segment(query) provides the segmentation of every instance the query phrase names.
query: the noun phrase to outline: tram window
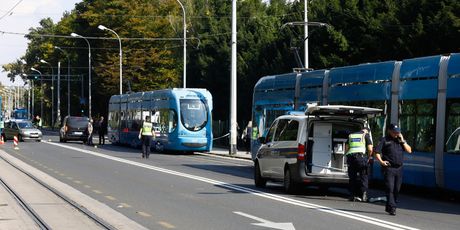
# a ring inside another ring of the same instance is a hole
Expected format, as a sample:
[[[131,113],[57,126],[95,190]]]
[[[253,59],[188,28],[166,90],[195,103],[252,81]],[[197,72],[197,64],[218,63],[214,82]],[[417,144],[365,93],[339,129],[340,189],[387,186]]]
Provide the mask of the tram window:
[[[268,110],[266,111],[265,124],[265,129],[267,129],[269,128],[271,123],[278,117],[282,115],[286,114],[287,111],[283,110]]]
[[[458,99],[451,99],[447,101],[446,124],[446,151],[451,152],[453,152],[449,150],[455,149],[454,143],[453,136],[458,134],[459,136],[460,132],[458,129],[460,128],[460,100]],[[451,141],[449,144],[449,139],[453,139]],[[455,152],[459,152],[458,150]]]
[[[456,153],[460,153],[460,126],[453,134],[448,137],[446,145],[446,152]]]
[[[141,127],[142,119],[141,115],[141,111],[139,110],[137,110],[132,112],[132,122],[131,126],[132,130],[139,130]]]
[[[171,109],[169,113],[169,117],[168,124],[169,122],[168,128],[168,132],[171,133],[176,129],[177,125],[177,115],[175,111]]]
[[[416,151],[427,152],[434,152],[435,140],[435,120],[436,108],[434,100],[421,100],[419,101],[403,101],[401,107],[401,127],[404,133],[403,134],[410,145],[412,145]]]

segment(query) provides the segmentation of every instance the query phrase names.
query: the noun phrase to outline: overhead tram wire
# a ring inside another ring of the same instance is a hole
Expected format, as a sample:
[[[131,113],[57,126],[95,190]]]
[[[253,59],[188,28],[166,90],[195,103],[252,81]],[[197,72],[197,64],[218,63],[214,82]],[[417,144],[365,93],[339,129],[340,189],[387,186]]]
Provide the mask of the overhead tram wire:
[[[12,12],[23,0],[19,0],[14,6],[3,15],[0,17],[0,21],[1,20],[5,17],[11,14]]]
[[[42,37],[63,38],[74,38],[74,37],[66,35],[43,34],[30,33],[30,34],[15,32],[4,31],[0,30],[1,35],[2,34],[17,35],[25,36],[38,37]],[[160,37],[158,38],[121,38],[122,40],[133,41],[181,41],[184,39],[181,37]],[[116,38],[108,37],[85,37],[85,38],[93,40],[117,40]],[[198,39],[200,38],[194,37],[189,37],[191,38],[187,38],[187,40],[191,40]],[[221,34],[217,34],[217,36],[223,35]],[[226,34],[228,33],[224,33],[222,34]]]

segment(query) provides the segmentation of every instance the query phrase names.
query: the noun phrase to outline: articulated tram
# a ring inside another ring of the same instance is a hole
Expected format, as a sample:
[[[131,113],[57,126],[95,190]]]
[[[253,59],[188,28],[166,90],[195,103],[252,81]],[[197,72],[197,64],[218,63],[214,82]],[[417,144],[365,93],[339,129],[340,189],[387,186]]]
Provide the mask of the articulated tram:
[[[146,92],[142,92],[111,96],[109,103],[108,128],[108,136],[111,142],[115,144],[122,144],[137,147],[141,146],[141,142],[138,138],[139,131],[146,116],[150,116],[156,134],[152,144],[155,151],[179,151],[183,152],[208,151],[212,148],[212,97],[209,91],[205,89],[195,89],[191,88],[183,89],[178,89],[169,89]]]
[[[257,139],[265,134],[274,118],[292,111],[304,111],[307,102],[317,102],[324,105],[331,104],[338,104],[382,108],[386,115],[369,120],[375,144],[385,133],[386,126],[390,123],[395,123],[399,124],[408,143],[412,146],[414,154],[405,154],[404,165],[404,183],[424,187],[434,187],[451,190],[460,191],[460,166],[460,53],[442,55],[394,61],[371,63],[305,72],[297,72],[279,75],[267,76],[260,79],[254,89],[252,116],[253,131],[251,149],[254,157],[260,144]],[[373,178],[382,179],[379,164],[373,164]]]

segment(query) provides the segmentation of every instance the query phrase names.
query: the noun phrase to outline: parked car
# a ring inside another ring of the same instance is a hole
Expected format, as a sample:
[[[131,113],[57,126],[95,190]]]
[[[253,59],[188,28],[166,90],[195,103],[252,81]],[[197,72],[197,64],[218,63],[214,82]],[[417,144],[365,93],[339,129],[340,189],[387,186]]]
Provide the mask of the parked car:
[[[73,141],[83,141],[83,143],[86,143],[88,135],[86,131],[89,120],[89,118],[84,116],[83,117],[77,116],[66,116],[63,121],[62,126],[60,129],[60,136],[59,138],[60,142]]]
[[[333,184],[344,184],[348,183],[347,167],[345,153],[345,144],[348,140],[349,134],[368,126],[367,122],[368,116],[374,115],[382,111],[378,109],[363,107],[330,105],[320,106],[308,106],[305,113],[294,115],[284,115],[275,119],[265,137],[260,138],[261,146],[258,150],[254,163],[254,179],[256,187],[265,187],[267,180],[282,181],[286,192],[294,192],[302,184],[314,184],[326,186]]]
[[[33,125],[30,121],[24,120],[11,120],[4,123],[4,128],[2,134],[3,137],[5,141],[10,139],[10,140],[14,139],[14,136],[17,136],[19,141],[31,140],[40,141],[41,141],[42,137],[42,132]]]

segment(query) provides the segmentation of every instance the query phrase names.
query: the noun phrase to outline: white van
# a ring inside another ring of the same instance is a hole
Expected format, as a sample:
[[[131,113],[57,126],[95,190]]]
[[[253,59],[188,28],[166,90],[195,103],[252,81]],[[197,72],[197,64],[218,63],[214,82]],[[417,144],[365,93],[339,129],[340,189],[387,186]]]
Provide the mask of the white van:
[[[348,183],[347,167],[345,153],[345,145],[349,134],[360,130],[364,127],[368,127],[368,118],[382,112],[382,110],[373,108],[337,105],[320,106],[314,105],[308,107],[304,114],[280,116],[273,122],[266,136],[260,139],[261,145],[254,160],[254,178],[256,187],[265,187],[267,180],[283,181],[285,191],[290,193],[295,191],[301,184],[322,184],[327,185]]]

